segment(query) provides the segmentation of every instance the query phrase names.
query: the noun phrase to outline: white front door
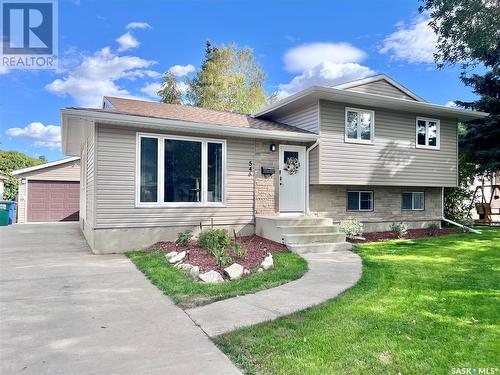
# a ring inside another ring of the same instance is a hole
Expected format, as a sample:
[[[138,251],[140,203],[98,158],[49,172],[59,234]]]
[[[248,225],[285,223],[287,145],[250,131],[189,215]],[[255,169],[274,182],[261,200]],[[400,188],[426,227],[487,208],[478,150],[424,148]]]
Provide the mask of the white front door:
[[[280,212],[304,212],[305,204],[305,182],[306,173],[305,150],[305,146],[280,145],[279,148],[279,204]]]

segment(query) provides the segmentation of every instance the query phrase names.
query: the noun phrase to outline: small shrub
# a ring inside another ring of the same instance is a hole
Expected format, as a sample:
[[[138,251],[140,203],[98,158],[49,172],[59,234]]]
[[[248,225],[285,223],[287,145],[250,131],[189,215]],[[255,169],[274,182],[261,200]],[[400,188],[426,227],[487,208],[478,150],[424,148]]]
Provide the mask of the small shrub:
[[[348,220],[341,221],[340,224],[340,228],[342,232],[346,234],[347,238],[354,239],[357,237],[360,237],[363,233],[363,225],[359,220],[355,219],[346,219]]]
[[[223,267],[228,265],[232,263],[233,262],[232,258],[226,255],[226,253],[227,249],[220,248],[216,248],[213,252],[212,254],[215,258],[216,264],[219,267]]]
[[[233,243],[233,253],[236,258],[244,259],[246,257],[247,253],[247,251],[245,247],[238,243],[237,238],[236,232],[233,228],[233,238],[234,236]]]
[[[246,256],[247,255],[247,251],[245,247],[235,242],[233,246],[233,253],[236,258],[244,259]]]
[[[407,234],[407,229],[408,229],[406,224],[402,222],[396,223],[396,222],[391,225],[391,231],[394,232],[397,238],[404,238]]]
[[[175,243],[180,246],[183,246],[187,244],[191,239],[193,235],[191,230],[186,230],[186,231],[178,233],[177,239],[176,239]]]
[[[209,229],[200,233],[198,240],[198,245],[207,250],[210,254],[215,256],[215,252],[219,250],[225,251],[231,244],[231,240],[224,229]]]
[[[439,226],[438,225],[433,223],[434,224],[429,224],[426,229],[427,229],[428,236],[434,236],[436,235],[438,230],[439,230]]]

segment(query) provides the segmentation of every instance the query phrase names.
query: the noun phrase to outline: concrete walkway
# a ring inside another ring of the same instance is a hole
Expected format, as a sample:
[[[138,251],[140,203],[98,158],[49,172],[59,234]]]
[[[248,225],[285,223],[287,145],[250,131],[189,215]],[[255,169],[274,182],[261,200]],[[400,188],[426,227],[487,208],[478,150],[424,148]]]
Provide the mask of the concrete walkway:
[[[186,310],[189,316],[211,337],[216,336],[240,328],[275,319],[281,316],[289,314],[326,301],[335,297],[343,291],[356,283],[360,279],[362,266],[360,257],[349,250],[329,253],[315,254],[303,254],[309,265],[309,270],[302,278],[278,287],[248,295],[224,300],[204,306]]]
[[[175,305],[144,277],[124,255],[92,255],[76,224],[71,223],[17,225],[0,228],[0,374],[86,374],[220,374],[242,374],[185,313]]]

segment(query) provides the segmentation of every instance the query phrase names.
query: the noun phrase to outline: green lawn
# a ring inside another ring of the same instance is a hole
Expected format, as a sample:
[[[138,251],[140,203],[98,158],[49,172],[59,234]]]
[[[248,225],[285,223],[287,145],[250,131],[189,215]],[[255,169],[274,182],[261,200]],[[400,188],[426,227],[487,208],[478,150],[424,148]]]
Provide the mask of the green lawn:
[[[207,284],[195,281],[184,271],[175,268],[167,262],[163,252],[135,251],[127,253],[128,256],[143,273],[161,290],[172,298],[174,302],[184,308],[188,308],[213,302],[231,297],[255,292],[259,290],[268,289],[299,278],[307,271],[307,263],[300,257],[292,253],[273,253],[274,263],[274,270],[253,274],[240,280],[218,284]]]
[[[365,244],[355,248],[363,260],[363,276],[359,283],[338,298],[319,306],[267,323],[234,332],[217,338],[215,343],[248,374],[451,374],[454,367],[488,367],[500,368],[500,326],[499,279],[500,230],[487,228],[482,235],[465,234],[418,240]]]

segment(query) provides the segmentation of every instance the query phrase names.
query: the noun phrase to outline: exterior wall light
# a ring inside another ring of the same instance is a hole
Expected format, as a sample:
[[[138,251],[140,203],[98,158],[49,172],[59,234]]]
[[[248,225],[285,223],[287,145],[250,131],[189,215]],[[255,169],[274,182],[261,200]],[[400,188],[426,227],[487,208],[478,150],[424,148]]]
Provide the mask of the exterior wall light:
[[[277,149],[277,148],[276,144],[271,144],[270,146],[270,150],[271,152],[275,152]]]

